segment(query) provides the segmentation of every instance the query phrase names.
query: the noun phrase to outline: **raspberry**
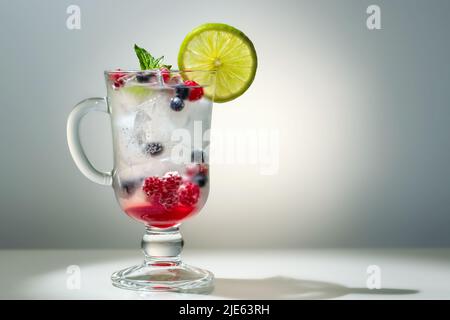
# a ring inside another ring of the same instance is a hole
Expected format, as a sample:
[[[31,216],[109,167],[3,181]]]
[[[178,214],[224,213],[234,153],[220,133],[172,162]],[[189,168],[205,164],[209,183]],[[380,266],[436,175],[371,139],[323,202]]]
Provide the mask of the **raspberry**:
[[[162,179],[163,187],[164,191],[169,192],[176,192],[180,186],[182,181],[182,177],[177,173],[179,172],[169,172],[164,175]]]
[[[198,171],[200,174],[207,175],[208,171],[208,166],[205,164],[199,164],[198,167],[199,168]]]
[[[188,97],[190,101],[194,101],[198,100],[203,96],[204,92],[203,88],[199,86],[199,85],[197,82],[189,80],[186,80],[184,83],[186,86],[191,87],[189,94],[189,97]]]
[[[199,186],[190,182],[187,182],[180,187],[178,191],[178,196],[180,204],[190,207],[195,206],[199,200],[200,192]]]
[[[159,198],[163,192],[163,184],[162,180],[158,177],[149,177],[144,180],[144,184],[142,188],[148,197],[154,197]]]
[[[198,201],[200,195],[200,191],[198,185],[188,182],[184,182],[181,176],[176,172],[168,172],[162,177],[152,176],[145,179],[144,184],[142,188],[150,200],[158,203],[166,209],[170,209],[179,204],[189,207],[193,207]]]
[[[159,203],[165,207],[167,209],[169,209],[176,205],[178,202],[178,196],[176,192],[170,191],[171,192],[166,192],[162,193],[160,200],[159,198]]]
[[[196,164],[191,164],[186,167],[186,175],[190,177],[193,176],[198,173],[198,168]]]
[[[114,90],[115,89],[122,87],[124,84],[125,83],[123,78],[127,75],[126,74],[118,71],[121,71],[121,69],[116,69],[116,71],[115,71],[109,75],[109,78],[113,83]]]
[[[177,192],[182,182],[182,177],[176,172],[168,172],[161,178],[163,189],[159,203],[165,207],[166,209],[170,209],[178,203],[178,197]]]
[[[170,73],[169,69],[163,67],[161,68],[160,69],[161,75],[165,84],[166,83],[170,80]]]
[[[205,164],[191,164],[186,167],[186,175],[190,177],[195,176],[193,175],[200,174],[207,175],[208,171],[208,166]]]

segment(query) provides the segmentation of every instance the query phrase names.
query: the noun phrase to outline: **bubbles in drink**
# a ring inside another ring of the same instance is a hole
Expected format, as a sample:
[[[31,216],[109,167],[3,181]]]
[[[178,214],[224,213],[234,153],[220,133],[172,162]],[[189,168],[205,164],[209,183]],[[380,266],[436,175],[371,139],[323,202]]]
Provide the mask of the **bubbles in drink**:
[[[190,100],[193,87],[186,86],[179,74],[167,78],[167,74],[147,72],[141,72],[121,82],[121,87],[111,86],[109,98],[114,124],[115,147],[120,149],[115,158],[114,188],[122,208],[132,217],[149,225],[163,227],[173,225],[198,211],[204,204],[209,192],[208,165],[202,150],[205,146],[196,144],[194,149],[194,139],[202,139],[202,132],[196,132],[201,137],[194,137],[195,123],[201,123],[202,131],[209,130],[212,102],[207,99],[199,97],[198,84],[194,93],[194,100]],[[173,156],[179,149],[184,151],[184,163]],[[172,102],[178,98],[182,104],[174,107]],[[188,136],[181,137],[178,133],[177,129]],[[195,148],[195,155],[202,155],[191,159]]]

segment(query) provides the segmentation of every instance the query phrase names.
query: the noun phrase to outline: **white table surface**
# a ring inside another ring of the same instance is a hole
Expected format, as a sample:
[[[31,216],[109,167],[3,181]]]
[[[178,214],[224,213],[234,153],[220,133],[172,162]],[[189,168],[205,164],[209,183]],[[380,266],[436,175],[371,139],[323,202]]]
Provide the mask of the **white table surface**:
[[[450,249],[397,250],[361,250],[317,250],[275,251],[195,251],[186,249],[183,253],[185,262],[213,271],[216,278],[214,291],[208,295],[165,293],[156,293],[142,294],[112,287],[109,277],[112,272],[139,262],[142,257],[138,250],[125,251],[115,250],[0,250],[0,299],[7,299],[450,299]],[[366,284],[368,276],[367,269],[370,265],[378,266],[381,273],[381,289],[368,289]],[[72,288],[67,285],[68,279],[72,275],[67,273],[67,268],[72,265],[80,266],[80,288]]]

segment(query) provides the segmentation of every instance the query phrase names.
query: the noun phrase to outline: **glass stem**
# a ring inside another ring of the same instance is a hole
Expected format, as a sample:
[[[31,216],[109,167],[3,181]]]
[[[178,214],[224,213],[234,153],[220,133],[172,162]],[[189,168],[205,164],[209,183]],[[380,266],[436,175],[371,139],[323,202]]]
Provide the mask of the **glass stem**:
[[[152,227],[146,227],[146,230],[142,240],[141,246],[145,257],[145,263],[150,265],[159,266],[164,266],[177,265],[181,263],[181,259],[180,254],[182,250],[184,242],[178,226],[164,229]]]

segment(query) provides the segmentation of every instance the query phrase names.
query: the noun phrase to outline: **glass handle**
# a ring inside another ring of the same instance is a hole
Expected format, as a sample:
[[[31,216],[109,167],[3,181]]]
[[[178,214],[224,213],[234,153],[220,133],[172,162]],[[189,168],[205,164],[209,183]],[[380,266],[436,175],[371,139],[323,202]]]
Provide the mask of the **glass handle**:
[[[67,136],[69,149],[73,159],[78,168],[87,178],[96,183],[108,186],[112,185],[112,172],[102,172],[96,169],[87,158],[80,141],[79,128],[81,119],[88,113],[92,111],[101,111],[109,114],[109,111],[106,98],[89,98],[78,103],[70,113],[67,124]]]

